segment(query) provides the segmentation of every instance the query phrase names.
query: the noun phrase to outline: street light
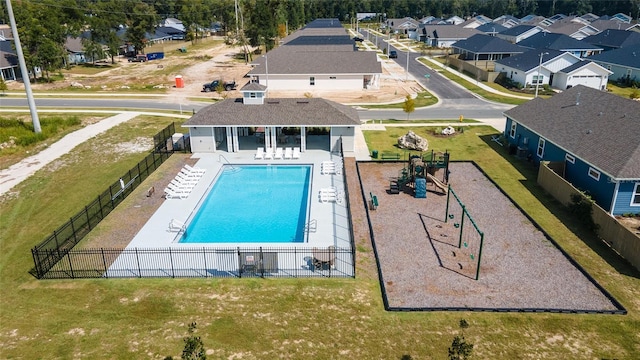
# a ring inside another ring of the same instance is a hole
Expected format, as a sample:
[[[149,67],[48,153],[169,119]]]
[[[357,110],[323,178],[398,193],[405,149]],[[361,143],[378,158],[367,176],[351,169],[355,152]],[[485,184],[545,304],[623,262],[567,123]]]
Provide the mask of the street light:
[[[543,55],[548,54],[550,53],[546,52],[541,52],[540,55],[539,65],[538,68],[538,72],[535,90],[535,94],[534,98],[537,98],[538,96],[538,90],[539,84],[541,81],[540,77]]]

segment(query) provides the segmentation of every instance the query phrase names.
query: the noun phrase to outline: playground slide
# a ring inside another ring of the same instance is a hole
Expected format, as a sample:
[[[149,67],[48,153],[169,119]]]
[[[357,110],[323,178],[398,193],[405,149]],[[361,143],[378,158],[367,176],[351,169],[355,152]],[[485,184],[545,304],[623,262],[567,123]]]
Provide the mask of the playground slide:
[[[434,183],[434,185],[441,189],[446,193],[448,192],[448,186],[432,175],[427,173],[427,175],[428,179]]]

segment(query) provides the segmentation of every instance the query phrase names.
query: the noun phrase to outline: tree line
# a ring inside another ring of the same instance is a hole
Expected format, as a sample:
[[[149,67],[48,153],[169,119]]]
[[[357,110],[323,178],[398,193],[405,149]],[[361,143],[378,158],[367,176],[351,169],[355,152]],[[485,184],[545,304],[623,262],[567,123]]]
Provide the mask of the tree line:
[[[186,29],[188,40],[197,41],[202,31],[215,22],[219,22],[225,31],[244,43],[254,46],[263,45],[270,50],[278,40],[316,18],[336,18],[348,23],[360,12],[381,14],[373,21],[409,16],[418,19],[428,15],[445,18],[454,15],[465,17],[481,14],[493,18],[507,14],[520,18],[530,14],[549,16],[557,13],[580,15],[591,12],[600,15],[622,13],[638,18],[640,10],[640,0],[620,0],[616,1],[594,0],[348,0],[13,0],[12,4],[27,64],[30,69],[38,67],[47,74],[63,67],[67,56],[64,47],[67,36],[77,37],[82,32],[89,32],[83,42],[84,50],[94,58],[111,57],[112,63],[124,40],[138,52],[144,51],[146,33],[151,33],[161,20],[170,17],[181,20]],[[4,1],[0,0],[0,23],[9,23]]]

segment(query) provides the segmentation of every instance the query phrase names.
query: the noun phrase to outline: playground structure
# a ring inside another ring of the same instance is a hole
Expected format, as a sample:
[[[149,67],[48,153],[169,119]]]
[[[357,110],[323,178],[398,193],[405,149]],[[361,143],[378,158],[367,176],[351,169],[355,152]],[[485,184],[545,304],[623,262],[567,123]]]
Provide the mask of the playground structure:
[[[414,194],[416,198],[426,198],[427,183],[429,182],[446,194],[448,192],[449,172],[449,165],[450,153],[446,152],[434,152],[433,149],[430,153],[417,155],[410,155],[407,163],[399,172],[398,176],[390,179],[390,183],[389,194],[399,194],[402,189],[411,188],[414,190]],[[442,180],[435,176],[439,169],[443,169]]]
[[[475,274],[475,280],[479,280],[480,264],[484,237],[484,233],[480,230],[478,226],[467,210],[465,206],[450,186],[447,195],[447,200],[445,214],[445,223],[452,224],[458,240],[457,249],[453,251],[454,256],[458,258],[458,265],[462,271],[468,270]]]

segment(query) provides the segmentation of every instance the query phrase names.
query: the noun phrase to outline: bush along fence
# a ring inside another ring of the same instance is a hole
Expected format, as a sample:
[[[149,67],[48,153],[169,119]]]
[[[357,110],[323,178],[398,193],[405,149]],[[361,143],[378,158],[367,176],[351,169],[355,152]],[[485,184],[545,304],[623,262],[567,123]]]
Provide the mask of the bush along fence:
[[[40,279],[46,277],[47,272],[51,269],[71,251],[75,245],[79,242],[101,221],[112,211],[153,172],[172,155],[173,150],[169,150],[167,146],[170,142],[175,131],[175,124],[172,123],[154,136],[154,148],[150,154],[116,181],[106,190],[77,214],[71,217],[69,221],[62,225],[43,241],[32,249],[32,254],[35,266],[30,270],[31,274]]]

